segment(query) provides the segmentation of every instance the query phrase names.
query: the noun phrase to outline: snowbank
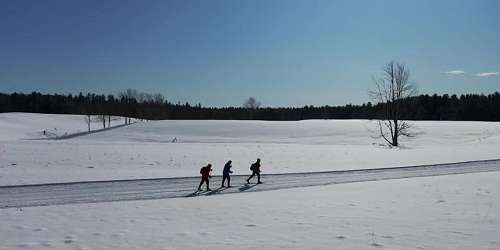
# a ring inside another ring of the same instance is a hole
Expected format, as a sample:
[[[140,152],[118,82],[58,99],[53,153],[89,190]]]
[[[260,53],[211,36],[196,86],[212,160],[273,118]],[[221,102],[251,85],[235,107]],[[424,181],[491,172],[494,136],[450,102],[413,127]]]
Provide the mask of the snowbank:
[[[399,249],[500,249],[500,182],[500,172],[485,173],[344,184],[319,187],[202,197],[160,200],[71,205],[17,209],[0,209],[0,235],[2,249],[125,249],[333,249],[368,249],[372,248]]]

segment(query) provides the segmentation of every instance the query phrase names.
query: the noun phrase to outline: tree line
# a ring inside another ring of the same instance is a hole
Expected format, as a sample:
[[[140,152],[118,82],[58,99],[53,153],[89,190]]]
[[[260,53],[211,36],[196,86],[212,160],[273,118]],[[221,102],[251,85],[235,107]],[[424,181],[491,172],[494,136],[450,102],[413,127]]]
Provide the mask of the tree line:
[[[161,94],[148,94],[129,89],[117,95],[80,94],[76,95],[44,94],[34,92],[30,94],[16,93],[0,93],[0,112],[24,112],[62,114],[75,114],[100,116],[103,123],[106,116],[119,116],[131,118],[152,120],[169,119],[192,119],[247,120],[251,119],[260,120],[277,120],[282,121],[312,119],[380,119],[386,109],[386,103],[366,103],[359,105],[329,106],[279,107],[273,108],[267,107],[261,108],[260,103],[253,98],[248,100],[240,107],[204,107],[200,104],[194,105],[168,102]],[[400,100],[400,118],[407,120],[458,120],[481,121],[500,121],[500,93],[496,92],[488,95],[479,94],[453,95],[425,95],[411,96]]]

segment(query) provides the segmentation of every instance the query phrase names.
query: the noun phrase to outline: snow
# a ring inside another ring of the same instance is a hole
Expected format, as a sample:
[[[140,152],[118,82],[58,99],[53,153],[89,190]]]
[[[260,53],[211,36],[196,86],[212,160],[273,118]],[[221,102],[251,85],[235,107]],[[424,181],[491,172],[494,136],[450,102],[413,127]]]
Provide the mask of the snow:
[[[52,138],[82,132],[87,132],[88,128],[85,122],[85,116],[81,115],[64,115],[44,114],[22,113],[0,113],[0,141],[12,141],[26,139],[41,139]],[[91,121],[91,130],[102,129],[102,123],[95,121]],[[117,117],[112,117],[111,126],[115,126],[124,122]],[[46,135],[42,134],[45,129]]]
[[[283,190],[190,198],[69,205],[60,206],[0,209],[0,231],[0,249],[281,249],[434,249],[500,249],[500,203],[500,172],[483,173],[365,182]]]
[[[372,249],[500,249],[500,172],[489,172],[364,182],[257,192],[260,187],[231,194],[150,200],[75,204],[0,209],[0,249],[280,249]],[[132,125],[61,140],[54,140],[42,135],[45,130],[58,136],[86,131],[83,116],[16,113],[0,114],[0,185],[186,176],[198,176],[199,168],[208,162],[213,163],[216,175],[228,159],[233,160],[234,174],[248,174],[250,164],[259,156],[263,161],[263,178],[269,173],[281,173],[376,168],[493,159],[500,159],[500,122],[414,122],[420,136],[403,140],[401,148],[387,148],[379,138],[373,138],[376,122],[364,120],[314,120],[290,122],[252,121],[170,121],[140,122]],[[59,190],[39,188],[38,192],[67,195],[64,183]],[[116,189],[104,188],[101,193],[120,191],[126,194],[131,188]],[[82,188],[79,192],[91,198],[96,190]],[[14,192],[12,197],[37,199],[21,192]],[[263,183],[261,190],[266,190],[280,185]],[[197,182],[192,177],[190,183],[180,182],[187,189]],[[320,173],[303,175],[315,181]],[[233,185],[242,185],[235,177]]]
[[[355,182],[444,175],[500,171],[500,160],[491,160],[487,161],[471,161],[471,162],[391,168],[368,169],[322,172],[275,174],[266,174],[260,178],[266,185],[257,184],[256,178],[246,183],[247,175],[231,175],[231,188],[220,187],[222,180],[221,176],[213,176],[210,180],[212,191],[195,191],[200,182],[200,177],[191,177],[106,181],[91,181],[72,183],[59,183],[13,186],[6,186],[0,187],[0,208],[44,206],[71,204],[137,200],[163,199],[172,198],[220,195],[247,192],[258,192],[274,190],[326,185]]]
[[[209,162],[214,164],[214,174],[221,174],[222,165],[231,158],[235,174],[248,174],[250,164],[258,157],[262,159],[264,174],[271,173],[305,172],[388,167],[493,159],[500,158],[500,123],[484,122],[420,121],[414,123],[420,136],[402,141],[403,148],[388,149],[379,138],[373,138],[376,129],[374,121],[360,120],[313,120],[286,122],[266,121],[156,121],[141,122],[128,126],[63,140],[29,140],[40,138],[40,131],[51,128],[64,134],[87,130],[82,116],[15,113],[0,114],[0,185],[120,179],[198,176],[199,168]],[[177,143],[172,143],[173,138],[177,138]],[[118,119],[117,124],[123,123]]]
[[[372,138],[377,132],[376,122],[367,120],[314,120],[292,121],[223,121],[213,120],[189,121],[167,120],[165,121],[145,122],[117,131],[112,131],[108,133],[91,135],[80,139],[92,140],[136,142],[171,142],[173,138],[177,138],[178,142],[205,143],[244,143],[277,144],[324,145],[355,145],[362,146],[375,143],[382,143],[382,140]],[[415,125],[415,131],[421,135],[413,140],[403,140],[407,147],[423,147],[439,145],[448,145],[474,143],[485,141],[490,142],[500,142],[500,124],[495,122],[432,121],[417,121]]]

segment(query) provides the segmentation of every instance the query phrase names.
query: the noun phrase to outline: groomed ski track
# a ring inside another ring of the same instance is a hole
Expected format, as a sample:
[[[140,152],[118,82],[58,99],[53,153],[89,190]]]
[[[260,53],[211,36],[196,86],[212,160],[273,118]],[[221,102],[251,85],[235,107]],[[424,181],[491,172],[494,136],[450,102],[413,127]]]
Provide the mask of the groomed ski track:
[[[174,198],[204,196],[235,193],[264,191],[293,188],[356,182],[444,175],[496,171],[500,171],[500,159],[476,161],[442,164],[387,168],[351,170],[306,173],[262,174],[262,180],[264,184],[256,185],[256,177],[247,185],[245,179],[249,176],[235,175],[231,177],[232,188],[224,189],[219,189],[221,182],[221,176],[215,176],[209,180],[213,191],[208,192],[194,193],[200,181],[199,177],[164,178],[152,179],[97,181],[6,186],[0,186],[0,208],[12,208],[87,203]]]

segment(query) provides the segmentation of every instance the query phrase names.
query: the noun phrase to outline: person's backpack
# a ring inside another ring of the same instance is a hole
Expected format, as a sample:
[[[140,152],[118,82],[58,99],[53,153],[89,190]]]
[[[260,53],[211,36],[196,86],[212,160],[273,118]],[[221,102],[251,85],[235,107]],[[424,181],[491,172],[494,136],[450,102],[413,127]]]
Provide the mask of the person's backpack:
[[[255,164],[253,162],[250,167],[250,170],[253,171],[254,171],[255,168]]]

